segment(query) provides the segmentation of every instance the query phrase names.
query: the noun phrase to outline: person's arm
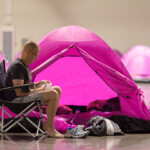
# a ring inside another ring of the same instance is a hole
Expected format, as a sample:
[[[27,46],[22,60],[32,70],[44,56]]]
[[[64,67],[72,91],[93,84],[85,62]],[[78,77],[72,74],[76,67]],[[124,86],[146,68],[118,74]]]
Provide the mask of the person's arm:
[[[41,87],[43,88],[36,88],[35,90],[31,88],[30,87],[30,92],[28,92],[26,93],[21,91],[21,88],[17,89],[15,89],[15,92],[17,96],[25,96],[33,93],[38,91],[42,91],[45,90],[45,86]],[[24,80],[20,79],[13,79],[12,82],[13,82],[13,86],[20,86],[24,85]]]
[[[41,81],[34,83],[35,87],[38,88],[43,87],[41,86],[48,84],[46,83],[50,83],[50,81],[45,80],[41,80]],[[34,87],[33,85],[29,88],[33,89]]]

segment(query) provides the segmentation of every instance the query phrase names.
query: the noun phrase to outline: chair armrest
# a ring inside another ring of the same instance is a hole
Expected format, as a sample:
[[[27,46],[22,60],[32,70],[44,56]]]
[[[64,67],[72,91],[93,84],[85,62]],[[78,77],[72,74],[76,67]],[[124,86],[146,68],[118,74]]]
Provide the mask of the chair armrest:
[[[5,91],[12,90],[16,89],[21,88],[21,91],[24,92],[30,92],[28,91],[30,86],[35,84],[33,83],[30,84],[26,84],[19,86],[9,87],[1,88],[0,91]]]

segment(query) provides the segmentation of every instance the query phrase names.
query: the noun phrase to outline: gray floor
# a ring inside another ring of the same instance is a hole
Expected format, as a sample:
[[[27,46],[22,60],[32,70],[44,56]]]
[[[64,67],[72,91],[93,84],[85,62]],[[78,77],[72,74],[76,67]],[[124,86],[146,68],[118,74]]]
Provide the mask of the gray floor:
[[[62,139],[50,138],[46,138],[42,137],[37,140],[35,140],[31,137],[26,135],[27,134],[10,134],[10,133],[4,135],[0,134],[1,139],[0,142],[0,150],[92,150],[141,150],[150,150],[150,134],[127,134],[123,136],[110,136],[96,137],[92,137],[90,136],[84,139],[76,139],[66,138]]]

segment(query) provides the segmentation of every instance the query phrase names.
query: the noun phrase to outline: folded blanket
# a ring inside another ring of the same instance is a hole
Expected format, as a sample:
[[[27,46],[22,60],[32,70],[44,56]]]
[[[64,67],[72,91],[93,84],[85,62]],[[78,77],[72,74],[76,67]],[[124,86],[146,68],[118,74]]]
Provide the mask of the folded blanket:
[[[112,121],[106,118],[99,116],[95,116],[91,118],[88,123],[90,126],[86,128],[85,129],[85,130],[90,132],[90,135],[100,136],[109,135],[124,135],[124,133],[123,133],[118,125]]]

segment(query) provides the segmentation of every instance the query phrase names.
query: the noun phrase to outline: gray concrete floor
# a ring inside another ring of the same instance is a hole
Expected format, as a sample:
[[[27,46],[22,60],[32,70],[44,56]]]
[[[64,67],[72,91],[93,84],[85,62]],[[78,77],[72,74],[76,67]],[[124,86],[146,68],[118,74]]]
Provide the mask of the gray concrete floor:
[[[0,144],[0,150],[150,150],[150,134],[127,134],[123,136],[110,136],[96,137],[88,136],[88,137],[84,139],[80,139],[64,138],[65,139],[48,138],[42,137],[37,140],[35,140],[31,137],[26,134],[21,134],[23,133],[17,134],[12,133],[14,134],[8,133],[10,134],[0,134],[0,139],[1,137]]]

